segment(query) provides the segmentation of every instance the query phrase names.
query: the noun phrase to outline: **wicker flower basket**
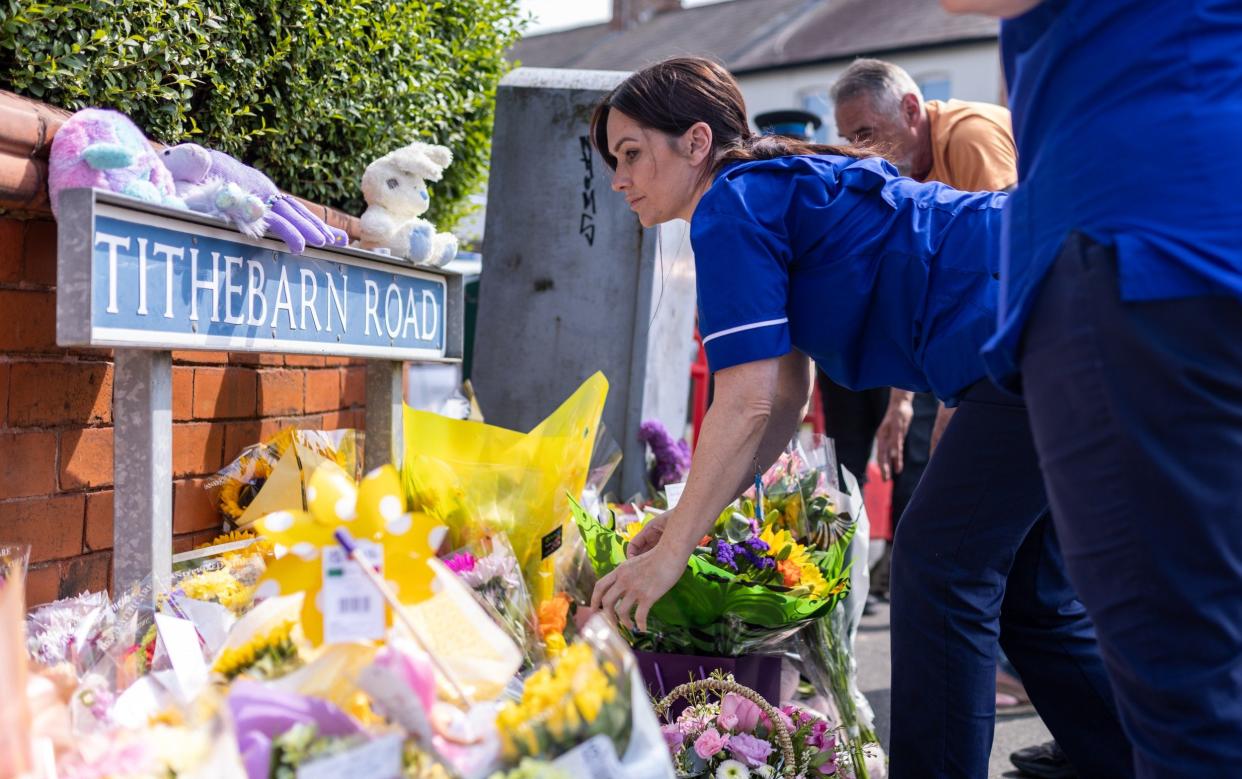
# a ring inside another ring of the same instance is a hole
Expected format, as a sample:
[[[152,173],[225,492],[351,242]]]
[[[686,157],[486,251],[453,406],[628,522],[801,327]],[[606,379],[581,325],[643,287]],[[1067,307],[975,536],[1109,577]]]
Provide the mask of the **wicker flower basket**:
[[[760,695],[749,688],[726,679],[707,678],[683,684],[675,688],[665,697],[655,705],[656,714],[663,717],[674,703],[690,694],[702,691],[711,691],[720,694],[733,693],[756,704],[772,724],[773,734],[783,757],[782,774],[789,779],[794,779],[798,770],[791,735],[778,711]]]

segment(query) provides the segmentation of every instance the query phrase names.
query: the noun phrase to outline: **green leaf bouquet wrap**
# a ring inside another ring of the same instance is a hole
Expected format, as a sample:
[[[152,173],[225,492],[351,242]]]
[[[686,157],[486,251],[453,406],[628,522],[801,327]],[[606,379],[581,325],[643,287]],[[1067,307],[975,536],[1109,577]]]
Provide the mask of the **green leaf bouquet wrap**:
[[[779,574],[745,570],[734,571],[717,561],[706,544],[691,555],[680,579],[653,607],[648,618],[648,632],[630,635],[631,645],[645,651],[730,656],[766,652],[785,641],[815,619],[825,615],[843,598],[848,588],[848,577],[828,559],[820,556],[814,562],[826,583],[814,596],[808,587],[782,586]],[[569,503],[596,576],[604,576],[625,561],[628,543],[622,535],[586,513],[575,500]],[[772,555],[788,554],[788,549],[771,549]]]

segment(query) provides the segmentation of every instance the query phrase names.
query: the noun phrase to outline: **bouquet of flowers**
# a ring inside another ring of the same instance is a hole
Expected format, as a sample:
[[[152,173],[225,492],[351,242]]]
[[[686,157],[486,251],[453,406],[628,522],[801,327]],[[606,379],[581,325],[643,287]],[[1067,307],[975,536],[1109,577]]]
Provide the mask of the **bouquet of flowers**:
[[[626,753],[633,726],[631,684],[633,660],[625,645],[600,617],[595,617],[584,629],[579,639],[568,646],[556,657],[526,678],[519,700],[501,705],[496,717],[496,725],[501,737],[503,758],[510,764],[517,764],[526,757],[555,758],[596,736],[605,736],[613,751],[613,760]]]
[[[656,707],[663,712],[677,698],[684,698],[689,704],[676,719],[661,727],[679,777],[711,779],[770,779],[777,776],[818,777],[836,776],[840,754],[835,737],[826,721],[804,710],[791,706],[775,709],[757,694],[726,677],[715,676],[678,687]]]
[[[540,659],[539,646],[543,638],[534,623],[536,614],[517,559],[505,534],[499,533],[473,543],[448,555],[444,560],[445,565],[467,584],[481,599],[496,620],[523,651],[529,664]]]
[[[323,462],[334,462],[355,479],[359,476],[360,459],[357,455],[362,434],[350,429],[327,431],[302,430],[291,427],[283,430],[267,441],[249,446],[231,463],[205,482],[207,489],[217,489],[216,499],[219,512],[231,526],[250,527],[261,516],[275,511],[299,509],[305,507],[304,490],[309,475]]]
[[[678,582],[652,609],[648,618],[649,632],[631,636],[633,646],[647,651],[732,656],[755,653],[775,647],[817,618],[828,613],[846,594],[849,579],[828,557],[817,557],[786,530],[765,526],[730,508],[719,518],[712,533],[702,539]],[[576,502],[570,505],[597,575],[603,576],[625,561],[628,540],[636,530],[633,523],[620,533],[587,514]]]

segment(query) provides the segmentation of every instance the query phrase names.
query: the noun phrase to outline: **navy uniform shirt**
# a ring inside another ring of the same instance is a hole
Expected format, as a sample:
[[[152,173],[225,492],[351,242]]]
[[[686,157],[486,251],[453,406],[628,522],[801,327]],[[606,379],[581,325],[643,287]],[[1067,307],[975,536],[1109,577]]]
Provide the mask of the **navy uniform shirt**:
[[[889,163],[877,158],[859,160],[835,156],[793,156],[728,165],[719,173],[692,215],[691,237],[696,263],[700,329],[712,371],[785,354],[794,348],[810,356],[830,378],[851,390],[887,386],[932,393],[949,402],[986,373],[978,351],[995,327],[1002,204],[1007,196],[999,193],[963,193],[938,183],[920,183],[901,177]]]
[[[1068,235],[1075,230],[1116,249],[1122,299],[1136,301],[1207,295],[1242,295],[1242,134],[1242,0],[1047,0],[1024,15],[1002,23],[1001,44],[1018,153],[1019,186],[1006,205],[1007,244],[1003,261],[998,333],[985,352],[990,372],[1001,381],[1014,378],[1022,330],[1042,281]]]

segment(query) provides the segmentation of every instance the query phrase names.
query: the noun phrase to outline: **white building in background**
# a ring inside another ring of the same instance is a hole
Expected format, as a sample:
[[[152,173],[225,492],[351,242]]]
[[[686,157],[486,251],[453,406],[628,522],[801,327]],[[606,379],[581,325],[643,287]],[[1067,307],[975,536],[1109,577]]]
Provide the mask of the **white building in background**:
[[[672,55],[705,55],[720,61],[738,77],[751,116],[771,110],[801,108],[817,114],[824,120],[818,140],[839,143],[828,89],[843,70],[857,57],[876,57],[894,62],[910,72],[929,100],[953,98],[989,102],[1003,102],[1003,83],[999,59],[997,21],[979,16],[951,16],[934,0],[731,0],[683,9],[679,0],[613,0],[613,17],[610,22],[526,37],[509,52],[512,60],[526,66],[630,71]]]

